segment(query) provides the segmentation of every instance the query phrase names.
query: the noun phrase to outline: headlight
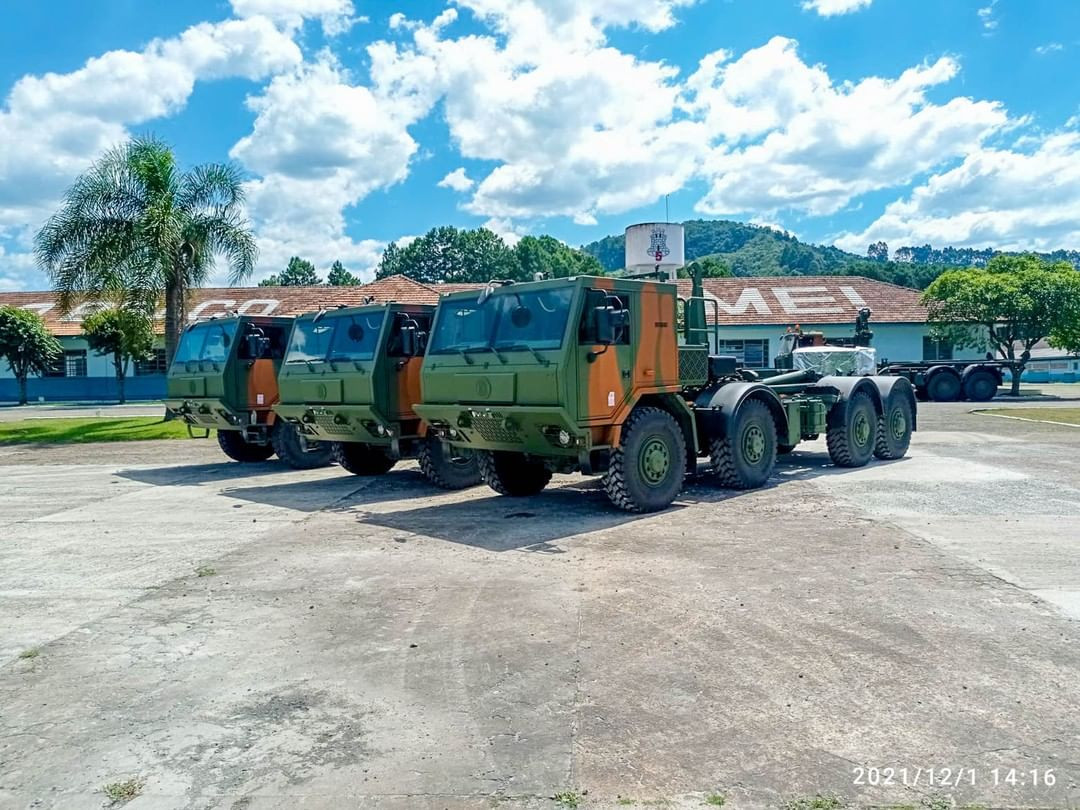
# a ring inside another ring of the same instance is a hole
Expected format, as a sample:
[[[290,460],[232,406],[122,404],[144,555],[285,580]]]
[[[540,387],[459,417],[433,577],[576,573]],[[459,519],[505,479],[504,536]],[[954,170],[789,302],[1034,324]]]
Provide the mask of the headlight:
[[[560,429],[557,435],[558,442],[561,446],[566,447],[570,446],[572,436],[564,429]]]

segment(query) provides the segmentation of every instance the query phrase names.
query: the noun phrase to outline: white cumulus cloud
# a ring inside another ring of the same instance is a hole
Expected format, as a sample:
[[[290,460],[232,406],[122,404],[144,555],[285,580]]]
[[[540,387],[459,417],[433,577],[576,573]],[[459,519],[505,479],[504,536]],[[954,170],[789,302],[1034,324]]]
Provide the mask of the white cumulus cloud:
[[[882,215],[863,232],[843,234],[836,243],[845,248],[862,253],[870,242],[884,240],[895,246],[925,244],[1049,251],[1080,246],[1080,132],[1063,132],[1044,137],[1032,151],[1021,152],[1002,148],[979,148],[967,156],[959,166],[931,177],[906,198],[889,204]]]
[[[467,176],[466,171],[463,167],[459,167],[446,175],[437,185],[446,188],[459,192],[464,192],[468,191],[474,187],[475,182]]]
[[[690,80],[689,110],[703,117],[709,131],[721,136],[704,160],[703,173],[711,180],[708,192],[696,207],[707,214],[769,213],[789,208],[818,216],[835,213],[860,194],[905,184],[920,173],[968,153],[1011,122],[1001,104],[958,97],[939,105],[927,100],[926,91],[952,80],[960,68],[950,57],[912,68],[895,78],[867,78],[857,82],[834,83],[823,66],[804,64],[794,41],[779,37],[731,62],[707,57]]]
[[[873,0],[805,0],[802,4],[803,9],[815,11],[822,16],[827,17],[851,13],[870,6]]]
[[[262,16],[279,22],[289,27],[298,27],[305,19],[312,18],[319,20],[326,34],[333,36],[346,32],[357,19],[352,0],[230,0],[234,13],[240,17]]]

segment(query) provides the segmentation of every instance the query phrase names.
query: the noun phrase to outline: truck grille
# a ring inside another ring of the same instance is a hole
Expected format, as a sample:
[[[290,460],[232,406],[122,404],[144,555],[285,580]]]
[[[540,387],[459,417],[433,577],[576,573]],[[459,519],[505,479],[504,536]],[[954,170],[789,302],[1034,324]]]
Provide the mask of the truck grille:
[[[329,435],[347,436],[352,435],[353,431],[352,427],[347,424],[339,424],[335,423],[333,415],[327,414],[320,414],[315,416],[315,422],[320,432]]]
[[[703,382],[708,379],[708,349],[704,347],[693,347],[683,346],[678,349],[679,367],[679,378],[682,383],[697,382]]]
[[[472,426],[485,441],[494,443],[515,444],[521,444],[524,439],[515,431],[504,427],[502,417],[484,414],[477,414],[472,417]]]

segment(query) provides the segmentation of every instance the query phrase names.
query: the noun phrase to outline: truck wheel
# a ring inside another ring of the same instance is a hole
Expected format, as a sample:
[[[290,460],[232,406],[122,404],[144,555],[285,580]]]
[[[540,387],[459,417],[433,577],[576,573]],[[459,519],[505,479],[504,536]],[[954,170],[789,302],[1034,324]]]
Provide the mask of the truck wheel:
[[[767,405],[759,400],[752,399],[743,403],[733,416],[728,436],[720,438],[713,438],[710,442],[710,454],[715,478],[721,486],[736,489],[753,489],[764,485],[774,470],[778,449],[775,423]]]
[[[455,490],[473,486],[481,483],[481,475],[475,454],[468,450],[451,448],[433,435],[420,442],[418,453],[418,463],[423,474],[429,482],[442,489]]]
[[[658,511],[670,505],[681,491],[686,470],[687,454],[685,440],[680,427],[672,415],[657,407],[639,407],[634,409],[622,427],[620,443],[611,454],[608,470],[604,477],[604,486],[609,499],[618,507],[626,511],[638,513]]]
[[[475,455],[482,480],[492,489],[500,494],[510,496],[529,496],[537,494],[546,487],[552,476],[552,472],[541,462],[526,458],[522,453],[502,451],[477,451]]]
[[[902,458],[907,452],[911,440],[913,415],[910,400],[905,396],[891,396],[886,403],[885,409],[880,420],[874,454],[878,459],[889,460]]]
[[[308,441],[294,424],[281,420],[276,422],[271,432],[271,440],[273,451],[279,458],[294,469],[312,469],[329,465],[333,457],[333,451],[330,443]]]
[[[979,402],[991,401],[996,395],[998,388],[998,382],[996,378],[990,371],[980,370],[971,373],[963,383],[963,390],[965,398],[970,401]]]
[[[841,423],[829,427],[827,434],[827,445],[830,458],[839,467],[860,467],[867,464],[874,453],[878,432],[878,418],[874,404],[869,394],[864,391],[858,391],[846,402],[837,403],[833,408],[843,408],[843,417]]]
[[[933,374],[927,384],[927,396],[931,401],[940,402],[951,402],[959,399],[962,391],[961,381],[958,375],[950,369]]]
[[[248,463],[264,461],[270,458],[274,453],[273,447],[269,445],[260,445],[248,443],[245,439],[242,432],[237,430],[217,430],[217,436],[219,445],[222,451],[230,458],[239,462]]]
[[[397,461],[389,455],[384,448],[361,443],[351,443],[334,442],[332,446],[333,458],[342,468],[356,475],[365,476],[381,475],[389,471]]]

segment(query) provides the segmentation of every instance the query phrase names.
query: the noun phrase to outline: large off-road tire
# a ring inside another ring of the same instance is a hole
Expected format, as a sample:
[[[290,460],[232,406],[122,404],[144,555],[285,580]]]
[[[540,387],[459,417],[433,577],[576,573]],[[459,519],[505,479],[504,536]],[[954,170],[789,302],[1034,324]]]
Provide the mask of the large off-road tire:
[[[830,424],[827,434],[827,445],[830,458],[838,466],[851,468],[865,466],[874,454],[878,433],[878,416],[871,396],[866,391],[857,391],[847,402],[840,402],[832,407],[840,409],[834,424]]]
[[[748,400],[742,404],[733,416],[727,436],[710,440],[710,453],[714,476],[721,486],[736,489],[753,489],[764,485],[775,468],[778,446],[775,422],[767,405],[759,400]]]
[[[283,420],[278,420],[271,431],[271,441],[274,453],[289,466],[295,469],[312,469],[329,465],[333,458],[332,444],[328,442],[313,442],[306,439],[295,425]]]
[[[930,378],[926,387],[927,396],[929,400],[937,402],[950,402],[957,401],[962,393],[962,385],[959,375],[950,369],[934,373]]]
[[[992,400],[996,396],[998,389],[998,380],[992,372],[985,370],[975,370],[963,382],[964,399],[975,402],[984,402]]]
[[[381,475],[387,472],[395,465],[396,461],[383,447],[351,442],[335,442],[332,446],[333,458],[342,468],[356,475],[365,476]]]
[[[451,448],[434,436],[430,436],[420,442],[417,457],[418,463],[423,474],[429,482],[442,489],[455,490],[473,486],[481,483],[481,475],[477,459],[473,451]]]
[[[238,462],[249,463],[264,461],[270,458],[275,452],[273,447],[269,445],[260,445],[248,443],[245,439],[242,431],[236,430],[217,430],[217,437],[220,448],[230,458]]]
[[[551,480],[552,473],[542,462],[527,458],[523,453],[500,451],[476,451],[475,455],[482,480],[492,489],[500,494],[510,496],[529,496],[537,494],[543,490]]]
[[[659,408],[642,406],[634,409],[622,427],[620,442],[611,454],[608,470],[604,477],[604,486],[609,499],[619,508],[629,512],[642,513],[662,510],[673,502],[682,489],[687,463],[687,450],[682,430],[671,414]]]
[[[911,440],[913,419],[912,404],[907,396],[893,393],[887,400],[879,421],[877,437],[873,454],[879,459],[890,460],[902,458],[907,452]]]

